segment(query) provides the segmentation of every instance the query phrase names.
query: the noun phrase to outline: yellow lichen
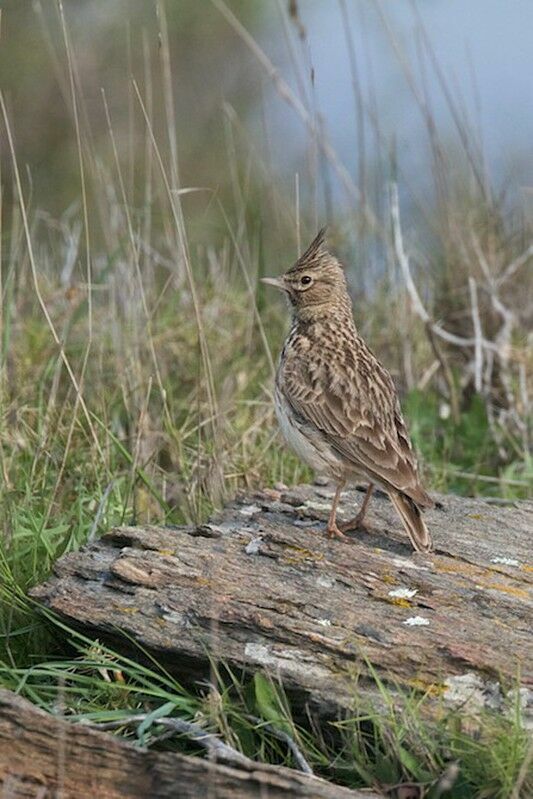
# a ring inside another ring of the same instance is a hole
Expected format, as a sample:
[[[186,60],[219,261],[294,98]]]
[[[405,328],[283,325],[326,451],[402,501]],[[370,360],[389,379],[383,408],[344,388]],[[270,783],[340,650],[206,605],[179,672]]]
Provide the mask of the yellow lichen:
[[[291,545],[286,545],[285,549],[289,551],[284,552],[283,561],[288,564],[296,564],[307,561],[321,561],[324,557],[323,553],[318,552],[303,548]]]
[[[473,577],[486,574],[489,570],[478,567],[471,564],[455,561],[449,563],[435,559],[435,563],[434,568],[437,573],[442,573],[464,575]]]
[[[441,696],[446,690],[446,685],[439,683],[431,683],[419,678],[413,678],[406,681],[407,685],[408,685],[416,690],[424,693],[430,696],[435,697]]]
[[[411,602],[405,598],[393,597],[385,597],[386,601],[392,604],[405,608],[412,608],[413,606]]]
[[[502,583],[484,583],[482,587],[490,590],[494,590],[509,594],[521,598],[526,599],[530,598],[529,592],[523,589],[517,588],[513,586],[509,586]]]

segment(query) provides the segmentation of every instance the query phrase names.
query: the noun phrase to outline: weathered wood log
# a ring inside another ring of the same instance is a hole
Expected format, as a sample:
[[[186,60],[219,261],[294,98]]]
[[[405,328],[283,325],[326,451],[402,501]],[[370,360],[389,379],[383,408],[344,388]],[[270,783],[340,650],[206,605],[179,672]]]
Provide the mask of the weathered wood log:
[[[426,690],[435,695],[464,698],[457,685],[473,685],[478,696],[486,692],[492,706],[504,703],[504,694],[520,678],[524,687],[531,685],[533,660],[531,629],[531,590],[533,567],[526,562],[533,520],[533,502],[504,506],[451,496],[440,497],[442,506],[426,514],[437,548],[431,556],[414,554],[387,498],[376,495],[369,510],[369,531],[356,533],[349,542],[327,541],[323,529],[333,490],[328,486],[302,486],[279,492],[268,490],[239,498],[206,525],[196,528],[120,527],[90,546],[58,561],[53,578],[32,593],[71,624],[117,644],[117,630],[123,630],[182,676],[186,671],[197,677],[205,673],[209,656],[223,660],[232,667],[252,671],[262,666],[278,676],[295,698],[309,700],[322,712],[352,705],[356,680],[358,693],[373,692],[368,663],[390,684]],[[339,518],[350,518],[362,495],[356,491],[344,493]]]
[[[271,799],[298,797],[315,799],[378,799],[375,793],[350,790],[282,767],[255,764],[251,767],[229,767],[198,758],[178,754],[147,751],[112,735],[96,731],[85,725],[75,724],[37,709],[29,702],[7,691],[0,690],[0,795],[8,799],[96,799],[196,799],[203,796],[219,799],[262,799],[267,796]]]

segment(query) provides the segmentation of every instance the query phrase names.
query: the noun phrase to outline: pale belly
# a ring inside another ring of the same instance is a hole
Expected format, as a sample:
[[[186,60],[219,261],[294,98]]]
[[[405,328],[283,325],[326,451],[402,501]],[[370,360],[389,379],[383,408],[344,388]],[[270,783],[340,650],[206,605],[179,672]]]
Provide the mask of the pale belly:
[[[323,436],[310,425],[296,421],[286,401],[280,392],[276,388],[275,397],[275,411],[283,437],[291,449],[310,467],[319,474],[329,476],[339,480],[348,478],[346,466],[331,448]]]

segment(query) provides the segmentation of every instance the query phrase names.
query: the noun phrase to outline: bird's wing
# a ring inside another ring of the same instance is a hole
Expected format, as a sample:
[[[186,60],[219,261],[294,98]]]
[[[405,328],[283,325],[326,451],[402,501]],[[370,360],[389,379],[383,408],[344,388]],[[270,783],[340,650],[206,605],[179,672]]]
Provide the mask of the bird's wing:
[[[370,479],[405,493],[422,506],[429,506],[433,504],[419,482],[415,458],[392,379],[363,342],[359,340],[356,356],[349,352],[332,355],[331,351],[324,357],[303,358],[297,355],[287,354],[280,376],[279,383],[284,396],[296,414],[328,437],[331,446],[358,469],[364,471]]]

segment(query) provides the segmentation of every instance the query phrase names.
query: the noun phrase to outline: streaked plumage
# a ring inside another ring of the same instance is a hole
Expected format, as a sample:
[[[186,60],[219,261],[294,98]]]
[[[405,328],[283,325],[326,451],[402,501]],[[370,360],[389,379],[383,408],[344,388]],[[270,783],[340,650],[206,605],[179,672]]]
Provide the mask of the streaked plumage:
[[[297,454],[317,472],[330,476],[338,485],[328,525],[328,535],[342,536],[342,530],[361,523],[373,485],[377,485],[388,493],[405,526],[414,548],[421,551],[429,551],[431,540],[419,509],[433,506],[433,502],[420,484],[416,462],[392,378],[369,349],[356,330],[343,270],[339,263],[325,248],[323,229],[301,257],[281,278],[264,280],[286,292],[292,307],[293,317],[291,329],[281,353],[276,377],[275,400],[276,411],[284,437]],[[370,487],[361,514],[351,523],[339,527],[336,523],[336,508],[340,492],[345,484],[366,480]]]

